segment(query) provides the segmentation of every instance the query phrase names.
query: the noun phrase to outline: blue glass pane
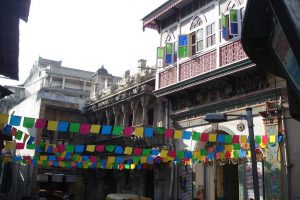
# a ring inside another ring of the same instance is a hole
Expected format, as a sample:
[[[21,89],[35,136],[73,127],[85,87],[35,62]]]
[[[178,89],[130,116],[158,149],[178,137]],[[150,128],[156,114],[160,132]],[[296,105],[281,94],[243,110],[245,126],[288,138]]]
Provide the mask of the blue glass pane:
[[[171,64],[172,62],[172,55],[170,54],[166,54],[166,64]]]
[[[235,35],[238,34],[238,24],[236,23],[230,23],[230,33],[231,35]]]
[[[226,40],[228,39],[228,34],[229,36],[228,32],[228,29],[226,27],[222,26],[222,38]]]
[[[179,46],[187,46],[187,35],[180,35],[179,38]]]

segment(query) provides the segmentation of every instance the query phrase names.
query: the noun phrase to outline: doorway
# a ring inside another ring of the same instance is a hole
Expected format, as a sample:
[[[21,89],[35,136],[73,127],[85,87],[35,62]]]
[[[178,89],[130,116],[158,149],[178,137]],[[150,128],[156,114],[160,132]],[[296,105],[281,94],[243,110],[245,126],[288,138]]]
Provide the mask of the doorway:
[[[229,162],[229,163],[226,164],[222,166],[221,165],[217,165],[217,170],[216,168],[217,176],[217,182],[216,187],[217,193],[216,191],[217,196],[216,200],[238,200],[239,198],[239,181],[238,166],[237,164],[233,164]]]

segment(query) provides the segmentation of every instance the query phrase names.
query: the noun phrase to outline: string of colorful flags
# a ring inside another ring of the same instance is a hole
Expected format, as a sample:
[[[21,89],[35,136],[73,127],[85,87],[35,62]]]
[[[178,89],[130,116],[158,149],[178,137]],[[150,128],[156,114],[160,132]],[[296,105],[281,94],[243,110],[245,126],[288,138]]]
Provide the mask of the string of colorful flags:
[[[110,135],[121,136],[119,135],[129,136],[133,135],[140,137],[152,137],[156,134],[163,135],[168,138],[199,141],[206,142],[211,142],[232,143],[230,142],[239,143],[240,138],[242,140],[247,140],[247,136],[243,135],[228,135],[212,134],[187,131],[179,130],[171,128],[167,129],[163,127],[155,127],[155,131],[153,127],[125,127],[118,125],[113,126],[107,125],[88,124],[84,124],[61,121],[57,121],[24,117],[14,115],[0,114],[0,127],[5,125],[4,129],[5,133],[13,135],[17,140],[21,140],[23,138],[24,143],[29,138],[29,143],[32,143],[34,141],[34,137],[30,136],[30,134],[17,130],[14,126],[22,126],[26,128],[31,128],[46,129],[50,131],[69,132],[73,133],[88,134],[95,134]],[[258,144],[262,143],[262,142],[266,144],[269,139],[268,136],[261,136],[257,135],[255,138]],[[271,137],[269,142],[274,143],[275,138]]]
[[[205,148],[193,151],[185,150],[181,150],[146,148],[133,147],[114,145],[91,145],[93,144],[82,145],[46,144],[41,141],[35,142],[35,138],[13,126],[22,126],[26,128],[46,128],[53,131],[68,132],[87,134],[119,135],[130,136],[134,134],[136,136],[152,137],[155,130],[151,127],[129,127],[74,123],[30,118],[11,115],[0,114],[0,125],[4,126],[3,130],[4,134],[14,136],[15,141],[6,143],[6,149],[26,150],[34,150],[40,153],[40,156],[12,156],[2,155],[1,158],[6,162],[10,161],[25,164],[36,164],[44,166],[90,168],[117,169],[126,169],[143,168],[144,165],[150,165],[156,163],[164,163],[189,164],[197,162],[205,162],[216,159],[233,158],[243,158],[249,155],[249,139],[247,135],[232,135],[212,133],[203,133],[171,129],[167,129],[160,127],[156,128],[155,133],[163,135],[168,138],[199,141],[211,144],[205,146]],[[270,145],[276,144],[277,137],[273,135],[268,136],[264,135],[255,135],[256,148],[266,148]],[[102,153],[100,152],[114,153],[116,156],[107,156],[107,159],[102,159],[98,156],[92,155],[81,155],[84,153]]]

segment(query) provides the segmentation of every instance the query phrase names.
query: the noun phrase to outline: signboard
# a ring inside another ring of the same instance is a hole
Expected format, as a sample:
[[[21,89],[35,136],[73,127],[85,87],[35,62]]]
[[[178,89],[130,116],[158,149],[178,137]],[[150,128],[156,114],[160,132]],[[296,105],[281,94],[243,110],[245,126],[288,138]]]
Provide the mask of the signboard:
[[[252,164],[251,162],[247,162],[246,164],[245,162],[245,175],[246,199],[254,198],[253,178],[252,173]],[[259,190],[260,200],[263,200],[263,167],[262,162],[257,162],[258,179],[259,185]]]
[[[296,88],[299,94],[300,91],[300,75],[299,77],[300,71],[300,67],[293,52],[287,39],[280,25],[278,24],[277,23],[271,42],[271,46],[275,54],[283,68],[287,74],[289,79],[290,79],[292,84],[296,87]]]
[[[300,38],[300,6],[300,1],[298,0],[284,0],[284,3],[286,7],[287,11],[290,16],[290,18],[295,28],[298,35],[298,38]]]

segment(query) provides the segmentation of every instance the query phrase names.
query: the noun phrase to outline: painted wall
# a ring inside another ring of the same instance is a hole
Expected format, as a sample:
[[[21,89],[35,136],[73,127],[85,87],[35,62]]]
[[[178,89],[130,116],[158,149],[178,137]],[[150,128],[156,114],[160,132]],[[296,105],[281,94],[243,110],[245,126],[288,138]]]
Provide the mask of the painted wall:
[[[299,132],[300,128],[300,123],[297,121],[291,118],[290,117],[288,110],[285,110],[284,114],[285,120],[285,133],[287,133],[287,153],[289,157],[289,164],[290,166],[286,169],[289,169],[288,173],[289,173],[288,179],[290,179],[290,183],[286,185],[290,185],[290,195],[291,193],[290,199],[294,199],[296,200],[300,199],[300,189],[299,185],[300,181],[300,158],[299,160],[300,148],[299,142],[300,140],[300,136]],[[285,195],[283,199],[288,199]]]

